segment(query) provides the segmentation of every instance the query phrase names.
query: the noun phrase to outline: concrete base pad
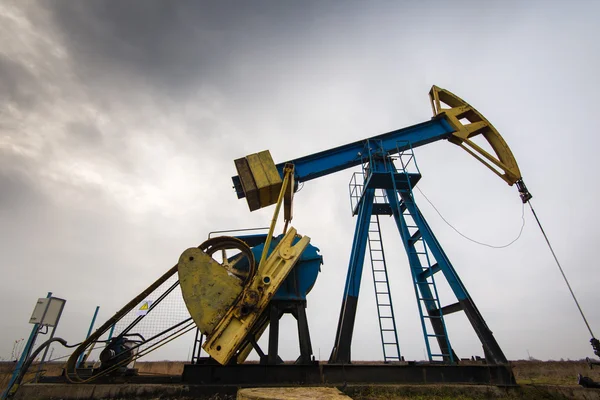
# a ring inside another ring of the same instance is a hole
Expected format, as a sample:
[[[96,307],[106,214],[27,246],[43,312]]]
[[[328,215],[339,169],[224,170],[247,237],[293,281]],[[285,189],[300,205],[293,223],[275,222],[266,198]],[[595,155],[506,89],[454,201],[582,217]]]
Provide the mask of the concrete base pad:
[[[306,399],[325,400],[351,400],[351,398],[345,395],[336,388],[322,387],[301,387],[299,388],[258,388],[240,389],[237,394],[237,400],[302,400]]]

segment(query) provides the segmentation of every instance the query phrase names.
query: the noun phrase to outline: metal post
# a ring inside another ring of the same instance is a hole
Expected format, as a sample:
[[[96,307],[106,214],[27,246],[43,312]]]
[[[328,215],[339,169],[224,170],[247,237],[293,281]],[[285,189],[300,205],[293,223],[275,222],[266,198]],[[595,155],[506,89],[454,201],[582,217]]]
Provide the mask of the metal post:
[[[100,306],[97,306],[94,313],[88,332],[86,336],[86,340],[91,335]],[[76,366],[76,368],[79,368],[84,356],[84,353],[82,352],[78,359]]]
[[[47,346],[44,351],[43,355],[38,367],[35,378],[35,382],[37,382],[39,378],[40,373],[45,362],[46,357],[49,349],[49,346]],[[60,321],[60,318],[64,309],[64,306],[63,309],[62,307],[58,316],[56,325],[53,328],[48,340],[50,340],[53,338],[58,325],[58,321]]]
[[[9,383],[6,390],[2,394],[1,399],[4,400],[7,398],[9,393],[17,378],[20,373],[21,368],[31,353],[31,350],[34,344],[38,334],[39,330],[39,324],[34,324],[31,332],[27,342],[24,348],[20,358],[14,370]],[[47,297],[48,298],[52,297],[52,292],[48,292]]]
[[[279,317],[280,319],[279,309],[277,303],[271,302],[270,307],[270,319],[269,336],[268,351],[267,360],[267,364],[274,365],[278,363],[278,350],[279,328]]]
[[[352,337],[355,320],[364,261],[367,245],[369,225],[373,208],[375,189],[364,189],[359,207],[352,248],[346,280],[344,295],[341,308],[336,336],[333,349],[329,359],[329,363],[334,364],[348,364],[351,360],[351,347]]]
[[[107,340],[108,340],[112,339],[114,332],[115,328],[115,324],[113,324],[109,332]]]

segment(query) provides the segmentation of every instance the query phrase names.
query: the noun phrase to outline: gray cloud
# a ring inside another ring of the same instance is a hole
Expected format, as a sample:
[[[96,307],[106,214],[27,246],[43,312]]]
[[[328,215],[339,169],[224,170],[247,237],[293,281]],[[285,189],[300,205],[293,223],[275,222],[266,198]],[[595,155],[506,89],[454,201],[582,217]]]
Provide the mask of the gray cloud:
[[[311,15],[310,8],[297,5],[284,5],[278,2],[249,4],[237,2],[213,4],[202,2],[183,2],[176,4],[152,2],[141,8],[134,2],[112,4],[104,1],[78,3],[64,2],[54,2],[52,14],[71,55],[77,63],[79,78],[87,84],[102,85],[127,80],[144,81],[163,95],[179,97],[195,90],[195,85],[207,82],[233,90],[244,66],[239,60],[245,54],[285,40],[285,30],[294,34]]]
[[[19,63],[10,59],[5,56],[0,56],[0,74],[3,78],[0,84],[0,89],[1,95],[0,102],[5,106],[13,104],[19,107],[31,107],[35,105],[36,97],[33,85],[27,85],[32,81],[33,76],[23,69]]]

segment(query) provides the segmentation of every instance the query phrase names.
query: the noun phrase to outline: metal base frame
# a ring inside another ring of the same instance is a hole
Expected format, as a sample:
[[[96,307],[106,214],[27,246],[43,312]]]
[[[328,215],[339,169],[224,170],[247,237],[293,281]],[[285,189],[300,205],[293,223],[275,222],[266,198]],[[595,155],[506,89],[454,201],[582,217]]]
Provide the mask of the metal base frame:
[[[279,321],[284,314],[290,314],[297,320],[300,355],[296,361],[296,364],[310,364],[312,359],[312,348],[306,313],[306,300],[272,300],[269,306],[269,336],[268,355],[261,354],[256,344],[255,348],[261,357],[261,363],[273,364],[278,364],[283,362],[278,354],[279,346]]]
[[[481,384],[503,386],[517,385],[510,365],[454,365],[409,363],[404,364],[325,364],[315,363],[311,365],[288,364],[278,365],[244,364],[237,365],[185,364],[181,382],[188,384],[249,386],[266,385],[304,384],[309,385],[333,385],[349,383],[389,384]]]

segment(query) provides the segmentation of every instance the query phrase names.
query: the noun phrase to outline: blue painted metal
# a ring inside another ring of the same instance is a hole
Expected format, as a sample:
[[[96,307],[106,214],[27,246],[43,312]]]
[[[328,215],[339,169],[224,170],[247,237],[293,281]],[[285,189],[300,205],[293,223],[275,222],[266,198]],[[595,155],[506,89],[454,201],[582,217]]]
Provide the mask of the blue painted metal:
[[[309,244],[302,254],[298,262],[273,297],[274,300],[306,300],[306,296],[312,288],[320,271],[320,267],[323,263],[323,258],[319,253],[319,249],[311,244]],[[252,247],[252,251],[257,261],[261,256],[266,238],[264,234],[240,236],[237,237]],[[270,255],[284,235],[280,235],[272,240],[270,246],[268,253]],[[240,262],[235,265],[241,270],[246,270],[247,266]],[[294,239],[293,244],[298,242],[299,238]]]
[[[275,165],[283,177],[283,169],[286,163],[293,163],[295,167],[295,182],[303,182],[363,164],[362,156],[365,145],[365,139],[348,144]],[[444,117],[437,117],[429,121],[372,137],[368,140],[381,143],[382,150],[387,154],[394,154],[398,151],[397,142],[401,140],[410,142],[413,148],[444,139],[448,138],[454,130],[449,124]],[[239,199],[245,197],[238,176],[231,177]]]
[[[350,197],[356,199],[356,205],[353,205],[353,215],[357,215],[357,219],[346,281],[335,346],[330,359],[332,363],[345,363],[350,361],[350,355],[351,337],[356,309],[356,304],[359,293],[366,249],[369,248],[376,298],[377,310],[384,361],[399,361],[401,357],[397,335],[392,302],[383,250],[383,245],[379,228],[379,221],[377,215],[385,213],[383,209],[377,208],[381,196],[377,196],[378,186],[371,183],[381,174],[390,175],[384,171],[390,168],[381,141],[368,140],[363,143],[363,148],[361,152],[363,169],[361,175],[365,181],[363,186],[357,182],[354,175],[355,188],[350,187]],[[377,227],[374,230],[372,217]],[[382,312],[383,307],[386,311],[384,316]],[[384,300],[379,298],[385,296]]]
[[[113,324],[110,329],[107,339],[108,340],[112,339],[114,332],[115,328],[115,324]]]
[[[416,225],[409,225],[397,199],[398,191],[388,190],[388,195],[391,200],[394,218],[398,227],[409,261],[421,323],[429,361],[435,361],[436,356],[442,357],[441,361],[454,362],[454,356],[448,336],[437,290],[434,278],[435,271],[422,235],[416,235],[408,230],[417,228],[417,232],[421,233],[419,221],[413,220]],[[440,354],[434,353],[431,348],[430,339],[436,339],[440,348]],[[429,330],[428,319],[432,326],[433,334]],[[407,206],[406,211],[410,210],[413,207]],[[419,241],[420,247],[415,246]],[[401,204],[408,204],[404,200]],[[422,310],[424,305],[426,313]]]
[[[403,202],[419,227],[419,231],[436,261],[436,265],[429,274],[426,270],[421,279],[428,275],[434,274],[438,271],[442,271],[443,274],[458,300],[463,300],[470,297],[464,285],[458,276],[452,264],[420,211],[413,198],[406,195],[403,198]]]
[[[276,165],[281,174],[286,163],[293,163],[295,167],[295,182],[303,182],[363,164],[364,185],[350,196],[357,199],[357,205],[352,204],[353,215],[358,215],[349,263],[335,344],[329,363],[350,363],[350,349],[355,316],[368,237],[370,219],[372,215],[393,215],[408,256],[430,361],[434,356],[441,356],[447,362],[455,361],[456,357],[450,345],[434,278],[435,273],[441,271],[459,302],[445,310],[463,310],[481,341],[488,359],[493,363],[507,363],[506,359],[492,333],[488,328],[449,260],[414,201],[412,190],[421,177],[420,172],[409,172],[402,158],[405,150],[410,150],[409,163],[414,160],[413,148],[440,140],[449,138],[454,131],[443,115],[426,122],[293,160]],[[377,190],[385,190],[388,199],[388,203],[375,202]],[[434,354],[429,347],[430,338],[436,338],[440,348],[440,354]],[[238,177],[234,175],[233,180],[238,197],[243,198],[244,194]],[[402,163],[399,173],[392,159],[393,154]],[[431,324],[435,334],[428,333],[427,324]],[[416,244],[424,246],[422,250],[417,249]],[[413,221],[410,226],[407,218]]]
[[[91,335],[100,306],[97,306],[94,313],[87,335],[86,336],[86,340]],[[84,353],[82,352],[78,359],[76,366],[77,369],[80,365],[83,359],[84,355]]]
[[[379,215],[372,214],[368,234],[368,244],[377,311],[384,362],[395,361],[401,361],[401,356],[397,332],[392,298],[387,269],[387,265],[380,226]]]
[[[441,361],[454,362],[454,355],[449,342],[433,275],[439,267],[432,268],[432,263],[427,252],[424,236],[429,239],[433,235],[430,230],[424,235],[420,234],[419,224],[408,226],[403,212],[413,212],[417,209],[412,196],[412,188],[421,177],[415,163],[416,172],[409,173],[403,160],[401,173],[398,171],[382,143],[375,140],[367,140],[362,151],[364,162],[362,175],[366,178],[362,189],[350,189],[351,197],[363,193],[354,210],[358,214],[353,251],[350,260],[338,333],[339,338],[345,336],[350,328],[344,328],[352,318],[344,308],[348,297],[358,297],[364,254],[360,252],[363,235],[368,235],[369,226],[365,226],[365,221],[370,221],[372,217],[376,190],[384,190],[386,194],[385,199],[388,204],[388,209],[377,203],[378,214],[393,214],[408,256],[417,300],[424,338],[429,359],[433,362],[436,356],[442,357]],[[349,348],[339,349],[334,350],[333,361],[345,362],[349,355]],[[440,350],[438,355],[432,351],[430,344],[431,339],[437,340]],[[397,147],[402,160],[402,149],[412,151],[410,144]],[[417,220],[424,221],[422,215],[418,213]],[[422,244],[422,249],[416,249],[416,243]],[[414,161],[414,155],[410,155],[409,162]],[[384,355],[386,342],[382,340]],[[347,346],[349,341],[339,341]],[[447,258],[443,258],[442,263],[448,262]],[[433,333],[429,331],[429,324],[433,329]],[[426,312],[421,309],[424,305]]]
[[[344,293],[344,299],[349,296],[358,297],[360,288],[363,267],[367,244],[369,225],[373,207],[373,201],[375,193],[375,189],[366,189],[358,206],[358,214],[353,241]]]
[[[400,170],[394,169],[391,180],[394,188],[387,190],[389,200],[398,229],[408,256],[423,333],[429,360],[436,361],[433,357],[441,357],[443,361],[453,363],[455,359],[448,336],[445,322],[434,277],[435,272],[448,261],[447,257],[442,263],[433,263],[429,253],[432,243],[424,238],[434,237],[431,230],[424,232],[423,227],[424,218],[418,211],[413,196],[412,189],[417,182],[412,180],[407,175],[421,175],[414,157],[412,148],[409,143],[401,146],[404,150],[399,152]],[[430,339],[435,339],[440,349],[439,354],[433,353],[431,347]],[[396,177],[405,175],[407,179],[401,180]],[[429,332],[429,324],[434,332]],[[409,167],[415,172],[409,173]],[[408,222],[407,218],[411,218],[412,222]],[[425,306],[426,314],[422,311]]]
[[[2,394],[1,399],[4,400],[7,398],[13,386],[14,385],[23,365],[31,353],[33,347],[38,334],[40,328],[39,324],[34,324],[27,342],[23,350],[15,368],[12,375],[8,385],[6,389]],[[47,292],[47,298],[50,298],[52,296],[52,292]]]

